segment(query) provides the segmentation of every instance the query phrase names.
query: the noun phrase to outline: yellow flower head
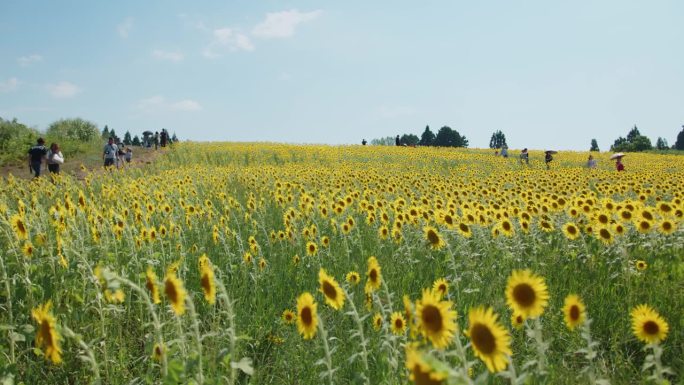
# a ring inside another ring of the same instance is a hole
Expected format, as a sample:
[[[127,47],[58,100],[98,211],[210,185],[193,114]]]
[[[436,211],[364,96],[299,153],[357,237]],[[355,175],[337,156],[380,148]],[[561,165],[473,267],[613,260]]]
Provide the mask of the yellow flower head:
[[[508,356],[512,355],[510,347],[510,337],[507,331],[497,321],[498,317],[491,308],[478,307],[470,310],[468,318],[469,320],[469,326],[467,334],[471,340],[473,349],[476,356],[480,358],[486,365],[489,371],[495,373],[504,370],[508,364]]]
[[[31,313],[38,326],[36,333],[36,347],[44,349],[45,357],[55,364],[61,363],[61,357],[62,351],[59,342],[62,339],[56,329],[56,322],[55,317],[50,313],[51,303],[50,301],[43,305],[33,309]]]
[[[542,315],[546,306],[548,305],[549,294],[543,278],[527,270],[514,270],[508,280],[506,291],[506,300],[509,307],[526,318],[536,318]]]
[[[146,287],[150,292],[152,299],[153,303],[158,304],[161,302],[160,297],[158,286],[158,280],[156,275],[152,267],[148,266],[146,273]]]
[[[580,297],[574,294],[570,294],[565,298],[563,310],[564,318],[567,327],[572,330],[579,325],[583,324],[586,318],[586,308]]]
[[[425,289],[421,299],[416,302],[416,321],[418,329],[424,336],[428,338],[437,349],[442,349],[449,345],[453,337],[457,330],[457,325],[455,321],[457,317],[457,312],[452,309],[452,302],[448,301],[441,301],[439,294],[429,289]]]
[[[669,331],[669,325],[654,309],[647,305],[640,305],[631,310],[632,328],[633,334],[642,342],[650,344],[657,344],[661,342],[666,338]]]
[[[316,334],[318,322],[317,310],[317,306],[312,295],[308,292],[305,292],[299,296],[297,300],[297,327],[299,332],[303,337],[305,339],[312,339]]]
[[[325,298],[325,302],[330,306],[336,310],[340,310],[344,305],[345,300],[345,296],[337,281],[333,277],[328,275],[322,267],[319,271],[319,284],[320,286],[319,291],[323,294]]]
[[[176,275],[176,273],[168,272],[164,282],[165,287],[164,290],[166,295],[171,302],[171,306],[175,314],[179,316],[184,314],[185,310],[185,300],[187,294],[182,282]]]

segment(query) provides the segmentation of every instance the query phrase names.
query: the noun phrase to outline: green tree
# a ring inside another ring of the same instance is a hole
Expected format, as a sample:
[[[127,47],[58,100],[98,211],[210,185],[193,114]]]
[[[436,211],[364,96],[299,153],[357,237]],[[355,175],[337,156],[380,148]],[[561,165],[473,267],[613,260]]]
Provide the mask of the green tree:
[[[600,150],[598,146],[597,141],[596,139],[592,139],[591,142],[591,146],[589,151],[596,151],[596,152],[600,151]]]
[[[88,142],[96,139],[99,137],[100,133],[96,125],[89,121],[79,118],[72,119],[62,119],[52,123],[48,128],[46,132],[47,135],[57,138],[61,138],[83,142]]]
[[[654,149],[649,138],[645,136],[641,135],[636,125],[629,131],[627,138],[620,137],[614,141],[614,143],[611,147],[611,151],[637,152],[649,150]]]
[[[430,130],[429,125],[427,125],[423,133],[419,142],[419,145],[424,146],[430,146],[434,145],[434,142],[436,137],[434,133]]]
[[[124,145],[128,146],[132,144],[132,142],[131,135],[129,131],[126,131],[123,141]]]
[[[395,138],[391,136],[386,136],[388,137],[372,139],[370,143],[372,145],[380,145],[391,146],[395,145]]]
[[[659,136],[656,142],[656,149],[661,150],[668,150],[669,148],[668,144],[666,140],[660,137]]]
[[[101,136],[103,139],[107,139],[108,138],[110,134],[109,133],[109,129],[107,125],[105,125],[102,131]]]
[[[438,146],[449,147],[467,147],[468,143],[467,139],[459,134],[456,130],[454,130],[447,126],[443,126],[438,132],[434,141],[434,145]]]
[[[135,135],[132,141],[132,145],[136,146],[140,146],[141,144],[140,137],[139,139],[138,135]]]
[[[503,132],[499,130],[496,130],[492,135],[489,146],[492,149],[502,148],[503,146],[507,146],[505,134],[501,133]]]
[[[31,145],[35,144],[36,140],[40,135],[38,131],[23,124],[18,122],[16,118],[12,120],[5,120],[0,117],[0,164],[24,158],[27,150]]]
[[[676,143],[675,141],[674,148],[677,150],[684,150],[684,126],[683,124],[682,129],[677,136]]]
[[[176,143],[174,142],[178,142],[178,139],[175,132],[174,132],[173,136],[172,134],[171,142]]]
[[[413,146],[418,144],[420,140],[417,135],[411,134],[404,134],[400,139],[401,143],[405,144],[409,146]]]
[[[109,137],[111,137],[115,139],[115,141],[116,143],[117,135],[114,129],[111,129],[109,133]]]

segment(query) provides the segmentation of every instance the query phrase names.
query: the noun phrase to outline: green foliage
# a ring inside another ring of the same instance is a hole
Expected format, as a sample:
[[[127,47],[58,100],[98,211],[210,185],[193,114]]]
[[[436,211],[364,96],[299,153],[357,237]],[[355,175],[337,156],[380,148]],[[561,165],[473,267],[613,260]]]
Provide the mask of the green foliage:
[[[490,141],[489,148],[493,149],[502,148],[503,146],[507,146],[505,134],[502,133],[502,131],[498,130],[493,133],[491,138]]]
[[[132,141],[132,145],[136,146],[140,146],[141,144],[140,138],[136,135],[136,137],[135,135]]]
[[[23,124],[14,119],[10,121],[0,118],[0,164],[4,164],[10,161],[19,159],[26,156],[26,152],[31,145],[35,144],[36,140],[40,135],[38,131]]]
[[[105,125],[102,131],[101,137],[104,139],[106,139],[110,136],[109,129],[107,125]]]
[[[52,137],[83,142],[89,142],[93,141],[99,137],[99,131],[94,123],[80,118],[75,118],[73,119],[61,119],[51,124],[46,131],[46,135]]]
[[[417,135],[411,134],[403,134],[400,140],[402,144],[405,144],[409,146],[413,146],[418,144],[420,140]]]
[[[178,142],[178,139],[175,132],[174,132],[173,136],[171,138],[171,142],[176,143],[174,142]]]
[[[132,143],[131,135],[129,131],[126,131],[125,135],[124,136],[123,143],[127,146],[131,145]]]
[[[447,126],[443,126],[438,132],[434,141],[434,146],[451,147],[467,147],[468,143],[467,139],[456,131]]]
[[[659,150],[668,150],[669,148],[668,144],[666,140],[660,137],[659,136],[656,142],[656,149]]]
[[[589,151],[596,151],[596,152],[600,151],[599,147],[598,146],[597,141],[596,139],[592,139],[591,142],[591,147]]]
[[[387,137],[372,139],[370,142],[371,145],[391,146],[395,144],[395,138],[391,136],[387,136]]]
[[[679,150],[684,150],[684,126],[682,126],[682,129],[677,136],[676,143],[675,141],[674,149]]]
[[[435,138],[436,138],[435,134],[431,131],[429,125],[427,125],[421,137],[419,144],[422,146],[430,146],[434,145]]]
[[[616,139],[614,143],[611,147],[611,151],[630,152],[639,152],[654,149],[649,138],[645,136],[641,135],[636,125],[629,131],[627,138],[620,137]]]

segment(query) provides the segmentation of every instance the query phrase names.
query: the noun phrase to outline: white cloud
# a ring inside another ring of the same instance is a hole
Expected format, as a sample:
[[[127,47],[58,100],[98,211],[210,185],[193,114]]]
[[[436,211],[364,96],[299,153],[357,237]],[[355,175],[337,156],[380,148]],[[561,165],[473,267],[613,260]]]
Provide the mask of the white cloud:
[[[213,39],[205,49],[203,52],[204,56],[211,58],[220,56],[222,52],[227,51],[231,52],[240,51],[253,51],[255,48],[249,37],[241,32],[226,27],[226,28],[215,29],[213,32]]]
[[[182,100],[178,102],[171,104],[171,108],[172,110],[181,111],[198,111],[202,109],[202,106],[197,102],[193,100],[185,99],[187,100]]]
[[[151,54],[155,58],[161,60],[166,60],[176,62],[181,61],[184,59],[184,55],[180,52],[175,52],[165,51],[157,49],[154,49]]]
[[[10,78],[6,81],[0,82],[0,91],[1,93],[10,92],[16,90],[19,84],[20,83],[18,79],[14,77]]]
[[[129,34],[133,27],[133,20],[130,16],[118,25],[117,26],[117,31],[119,35],[123,38],[127,38]]]
[[[149,98],[143,99],[138,102],[137,107],[144,112],[149,113],[153,113],[173,111],[178,111],[189,112],[202,110],[202,106],[197,101],[186,99],[174,102],[170,101],[167,101],[165,97],[160,95],[156,95]]]
[[[294,9],[292,10],[272,13],[268,13],[265,20],[254,27],[252,31],[252,35],[262,38],[285,38],[293,36],[295,32],[295,28],[301,23],[313,20],[322,15],[323,11],[319,10],[308,12],[301,12]]]
[[[81,92],[81,88],[74,84],[66,81],[62,81],[56,84],[50,84],[46,86],[51,95],[56,98],[70,98]]]
[[[23,56],[17,59],[17,62],[22,66],[27,66],[34,63],[39,62],[43,60],[43,56],[36,54],[32,54],[27,56]]]

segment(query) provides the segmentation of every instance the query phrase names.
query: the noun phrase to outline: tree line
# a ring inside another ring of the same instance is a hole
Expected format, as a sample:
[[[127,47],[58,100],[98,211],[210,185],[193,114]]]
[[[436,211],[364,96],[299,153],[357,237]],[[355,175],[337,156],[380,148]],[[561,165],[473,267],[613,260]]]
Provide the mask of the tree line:
[[[610,147],[610,151],[617,152],[636,152],[654,150],[658,150],[662,151],[671,149],[678,150],[684,150],[684,125],[677,136],[675,144],[670,147],[666,139],[659,136],[654,147],[649,138],[641,134],[636,124],[628,133],[625,137],[619,136]],[[399,137],[401,145],[413,146],[418,145],[423,146],[468,147],[468,140],[456,131],[447,126],[442,127],[435,136],[427,125],[420,138],[416,135],[412,134],[404,134]],[[501,130],[497,130],[492,134],[488,148],[497,149],[507,147],[506,136]],[[371,144],[376,145],[394,145],[397,140],[393,136],[371,140]],[[600,151],[598,144],[596,139],[591,139],[590,151]]]

